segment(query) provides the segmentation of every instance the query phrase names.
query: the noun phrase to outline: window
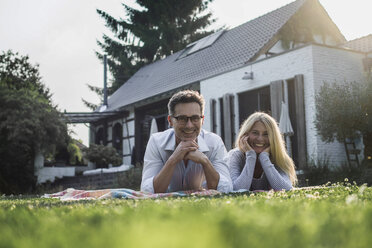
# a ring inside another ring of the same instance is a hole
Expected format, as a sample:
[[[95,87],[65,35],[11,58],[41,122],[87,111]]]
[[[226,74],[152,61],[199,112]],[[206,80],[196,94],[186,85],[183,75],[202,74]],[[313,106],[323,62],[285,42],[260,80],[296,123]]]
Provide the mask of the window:
[[[104,144],[104,132],[103,128],[99,128],[97,132],[96,131],[95,140],[95,144],[99,144],[97,145],[102,144],[100,145]]]
[[[224,31],[225,30],[222,30],[215,33],[201,39],[188,45],[181,54],[178,58],[179,59],[183,58],[191,54],[201,50],[210,46],[221,36]]]
[[[122,125],[120,123],[116,123],[113,128],[113,137],[112,142],[113,146],[117,151],[120,155],[121,154],[123,153],[122,149],[123,139],[123,132]]]

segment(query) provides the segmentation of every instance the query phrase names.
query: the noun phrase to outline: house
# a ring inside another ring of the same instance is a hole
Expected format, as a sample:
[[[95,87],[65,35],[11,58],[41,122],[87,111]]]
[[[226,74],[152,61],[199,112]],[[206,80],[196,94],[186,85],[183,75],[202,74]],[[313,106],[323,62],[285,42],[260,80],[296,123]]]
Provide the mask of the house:
[[[142,161],[147,142],[149,138],[151,121],[155,118],[159,132],[168,128],[167,103],[172,94],[183,89],[194,89],[200,91],[206,101],[204,129],[220,134],[228,150],[232,147],[242,121],[257,110],[269,112],[279,122],[282,102],[286,103],[295,135],[287,138],[288,148],[299,170],[310,160],[316,161],[326,158],[332,163],[340,163],[346,160],[344,145],[337,143],[328,144],[323,142],[317,134],[314,124],[316,111],[315,102],[316,92],[324,82],[361,81],[366,70],[370,70],[372,53],[371,44],[371,35],[364,39],[347,42],[318,0],[298,0],[232,29],[219,31],[189,45],[184,49],[165,58],[143,67],[138,71],[108,99],[107,105],[101,113],[108,116],[91,120],[90,142],[112,145],[122,152],[124,165]],[[369,45],[361,46],[365,40]]]

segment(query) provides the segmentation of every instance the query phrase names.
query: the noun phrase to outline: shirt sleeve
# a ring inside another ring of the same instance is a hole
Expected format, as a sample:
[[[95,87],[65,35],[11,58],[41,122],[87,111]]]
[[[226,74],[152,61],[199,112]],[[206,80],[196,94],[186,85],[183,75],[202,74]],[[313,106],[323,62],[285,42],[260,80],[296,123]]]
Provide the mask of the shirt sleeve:
[[[260,161],[263,169],[265,173],[267,179],[272,189],[277,190],[284,190],[282,189],[288,190],[292,189],[292,184],[288,175],[282,170],[280,168],[273,165],[270,160],[269,155],[267,152],[262,152],[259,156]]]
[[[151,136],[147,145],[144,157],[144,163],[142,175],[141,190],[142,191],[147,192],[154,193],[153,179],[160,171],[164,164],[158,149],[157,148],[156,142],[153,136]]]
[[[228,158],[228,163],[230,174],[232,181],[233,185],[233,189],[236,190],[243,189],[250,190],[253,177],[254,167],[255,169],[256,153],[252,150],[248,151],[245,155],[239,150],[238,149],[230,151]]]
[[[217,186],[217,190],[221,192],[227,193],[232,191],[233,189],[231,180],[227,164],[224,159],[224,158],[226,154],[226,149],[221,139],[215,142],[218,144],[209,158],[216,171],[219,173],[220,179],[219,177],[219,182]]]

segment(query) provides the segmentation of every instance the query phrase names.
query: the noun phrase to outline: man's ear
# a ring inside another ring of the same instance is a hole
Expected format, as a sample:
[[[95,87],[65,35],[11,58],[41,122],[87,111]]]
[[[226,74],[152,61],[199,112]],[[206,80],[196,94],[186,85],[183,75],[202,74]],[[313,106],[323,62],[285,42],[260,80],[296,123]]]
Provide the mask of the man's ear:
[[[174,127],[173,126],[172,120],[170,115],[169,114],[167,119],[170,127]]]

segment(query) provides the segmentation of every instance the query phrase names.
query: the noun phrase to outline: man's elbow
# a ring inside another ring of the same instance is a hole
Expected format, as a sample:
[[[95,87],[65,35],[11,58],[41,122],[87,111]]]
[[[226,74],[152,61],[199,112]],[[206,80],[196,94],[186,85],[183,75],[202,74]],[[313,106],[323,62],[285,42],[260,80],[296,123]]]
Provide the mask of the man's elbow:
[[[141,184],[140,190],[143,192],[154,193],[156,192],[154,192],[154,188],[151,184],[153,183],[151,182],[150,182],[147,180],[143,180]]]
[[[220,180],[217,187],[217,190],[224,193],[228,193],[233,191],[233,186],[231,180],[225,179],[227,178],[220,177]]]

